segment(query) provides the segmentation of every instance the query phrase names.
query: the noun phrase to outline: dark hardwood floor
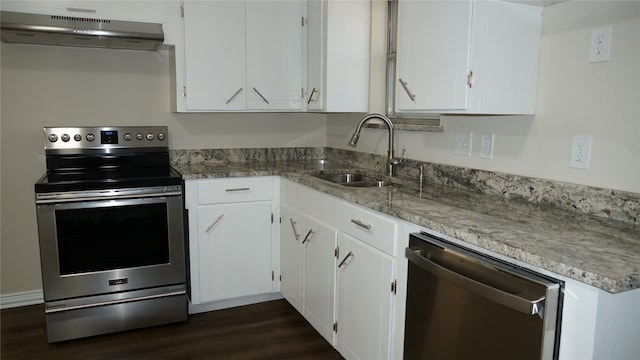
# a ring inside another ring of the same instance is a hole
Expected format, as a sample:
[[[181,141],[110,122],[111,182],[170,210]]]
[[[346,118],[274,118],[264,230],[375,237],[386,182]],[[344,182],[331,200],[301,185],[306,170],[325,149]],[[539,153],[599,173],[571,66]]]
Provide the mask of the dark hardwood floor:
[[[46,359],[82,360],[89,359],[111,360],[156,359],[306,359],[343,359],[311,326],[295,309],[284,300],[277,300],[258,304],[192,315],[187,322],[167,325],[51,344],[47,344],[44,305],[38,305],[2,310],[0,315],[1,329],[0,359],[4,360],[23,359],[33,360]]]

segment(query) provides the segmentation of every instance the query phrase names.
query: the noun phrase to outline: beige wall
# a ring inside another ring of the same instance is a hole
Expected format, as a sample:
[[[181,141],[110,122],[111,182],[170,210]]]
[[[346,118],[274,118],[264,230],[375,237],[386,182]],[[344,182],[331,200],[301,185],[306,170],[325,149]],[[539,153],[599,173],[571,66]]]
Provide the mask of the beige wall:
[[[0,294],[4,294],[41,289],[41,282],[33,185],[45,171],[42,128],[46,126],[139,125],[168,125],[170,133],[170,147],[175,148],[224,148],[247,147],[325,146],[326,116],[321,114],[176,114],[170,112],[170,55],[169,51],[147,52],[1,44],[1,133],[1,248],[1,285]]]
[[[558,3],[544,9],[537,112],[535,116],[511,117],[442,117],[445,133],[420,133],[398,132],[396,138],[396,155],[406,146],[408,158],[441,163],[635,192],[640,191],[640,1],[581,1]],[[588,64],[591,28],[613,24],[611,62]],[[347,148],[346,144],[355,124],[359,120],[357,116],[330,115],[327,141],[329,146]],[[569,168],[572,138],[576,135],[593,137],[590,170]],[[386,154],[386,132],[382,130],[364,130],[356,151]],[[454,135],[457,130],[473,130],[472,156],[468,157],[453,154]],[[480,133],[495,132],[494,160],[479,158]],[[380,112],[384,112],[384,90],[379,87],[372,96],[371,109]],[[384,78],[384,67],[372,68],[372,85]],[[374,55],[380,57],[380,48],[385,46],[383,33],[372,46]],[[386,11],[381,1],[374,1],[374,11]],[[385,26],[382,19],[377,26]]]

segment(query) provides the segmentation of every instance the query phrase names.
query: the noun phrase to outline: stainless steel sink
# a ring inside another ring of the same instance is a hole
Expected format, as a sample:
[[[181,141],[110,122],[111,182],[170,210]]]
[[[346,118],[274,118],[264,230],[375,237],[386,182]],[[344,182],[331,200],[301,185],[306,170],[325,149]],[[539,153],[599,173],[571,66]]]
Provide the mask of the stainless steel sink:
[[[338,184],[351,187],[383,187],[390,184],[386,181],[377,179],[369,176],[356,173],[315,173],[311,175],[324,180],[332,182]]]

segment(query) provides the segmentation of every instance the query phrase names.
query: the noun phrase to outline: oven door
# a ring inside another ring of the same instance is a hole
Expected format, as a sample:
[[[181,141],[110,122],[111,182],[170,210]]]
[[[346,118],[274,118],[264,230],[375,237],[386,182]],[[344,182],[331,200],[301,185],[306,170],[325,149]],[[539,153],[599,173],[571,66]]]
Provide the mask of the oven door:
[[[45,301],[50,301],[101,294],[129,291],[185,283],[185,271],[182,186],[165,187],[36,195],[42,271]]]

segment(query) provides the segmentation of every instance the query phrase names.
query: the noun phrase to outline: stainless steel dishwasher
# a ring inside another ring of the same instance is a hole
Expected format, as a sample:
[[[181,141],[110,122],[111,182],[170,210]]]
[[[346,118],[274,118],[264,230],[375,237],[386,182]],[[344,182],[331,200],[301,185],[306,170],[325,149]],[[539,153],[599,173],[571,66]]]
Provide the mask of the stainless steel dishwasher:
[[[563,282],[459,246],[423,232],[410,235],[409,246],[406,250],[408,261],[408,282],[404,350],[404,360],[431,359],[557,359],[558,355],[563,291]]]

